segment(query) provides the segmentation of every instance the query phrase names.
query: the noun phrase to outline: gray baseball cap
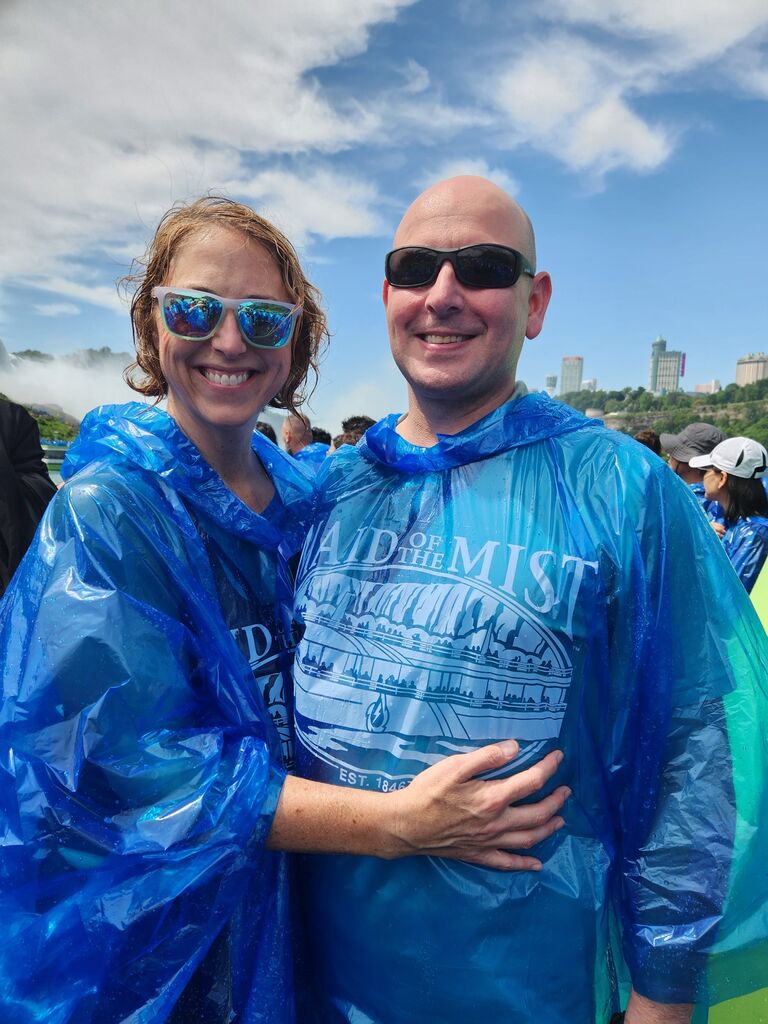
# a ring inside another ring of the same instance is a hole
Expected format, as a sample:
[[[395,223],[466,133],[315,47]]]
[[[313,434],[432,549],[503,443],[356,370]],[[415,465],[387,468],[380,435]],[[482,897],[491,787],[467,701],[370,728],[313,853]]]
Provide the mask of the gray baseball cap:
[[[690,425],[678,434],[660,434],[661,446],[674,458],[679,462],[690,463],[692,458],[702,455],[707,455],[719,444],[726,439],[726,435],[714,425],[702,422],[698,422]]]

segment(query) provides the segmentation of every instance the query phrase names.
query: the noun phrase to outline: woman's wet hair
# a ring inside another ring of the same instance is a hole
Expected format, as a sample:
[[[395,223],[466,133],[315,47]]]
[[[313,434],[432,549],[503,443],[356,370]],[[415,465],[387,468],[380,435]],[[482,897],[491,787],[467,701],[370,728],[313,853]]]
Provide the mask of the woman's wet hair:
[[[320,293],[305,277],[293,246],[280,231],[248,206],[223,197],[209,195],[189,203],[177,204],[163,216],[143,258],[134,261],[130,273],[118,283],[127,289],[133,289],[130,308],[136,358],[123,375],[131,388],[146,396],[159,399],[167,395],[168,387],[160,366],[155,301],[151,294],[153,287],[168,284],[173,260],[188,241],[203,230],[218,227],[237,232],[262,246],[274,260],[291,301],[303,307],[293,337],[291,368],[286,382],[270,404],[294,412],[307,399],[316,386],[319,357],[328,336],[327,319],[320,305]]]

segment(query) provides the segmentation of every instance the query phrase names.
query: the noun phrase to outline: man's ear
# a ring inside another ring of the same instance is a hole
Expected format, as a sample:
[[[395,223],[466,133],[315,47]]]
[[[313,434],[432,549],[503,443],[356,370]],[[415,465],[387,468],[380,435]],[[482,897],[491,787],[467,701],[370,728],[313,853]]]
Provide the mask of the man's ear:
[[[544,271],[536,274],[532,282],[528,303],[528,317],[526,329],[526,337],[530,339],[537,337],[542,328],[546,312],[552,293],[552,282],[549,274]]]
[[[385,308],[387,308],[389,291],[389,284],[385,277],[382,288],[382,298]]]

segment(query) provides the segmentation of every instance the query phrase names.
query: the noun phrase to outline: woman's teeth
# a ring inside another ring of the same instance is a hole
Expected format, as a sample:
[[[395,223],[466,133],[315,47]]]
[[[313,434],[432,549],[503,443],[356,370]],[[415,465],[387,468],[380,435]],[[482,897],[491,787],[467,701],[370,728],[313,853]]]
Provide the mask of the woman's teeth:
[[[208,369],[203,369],[202,372],[205,378],[214,384],[226,386],[237,386],[244,383],[250,377],[250,372],[246,371],[234,374],[224,374]]]

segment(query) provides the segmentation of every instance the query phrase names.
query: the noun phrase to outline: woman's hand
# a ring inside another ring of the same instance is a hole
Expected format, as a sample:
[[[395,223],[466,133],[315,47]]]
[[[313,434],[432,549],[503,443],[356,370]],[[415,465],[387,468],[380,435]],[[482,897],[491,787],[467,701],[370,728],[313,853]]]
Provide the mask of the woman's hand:
[[[571,791],[564,785],[539,802],[516,807],[511,805],[537,792],[554,775],[564,755],[556,750],[531,767],[509,778],[487,781],[476,778],[478,774],[505,766],[519,753],[519,744],[507,739],[464,755],[453,755],[419,774],[406,788],[385,793],[326,784],[289,776],[285,780],[266,847],[290,851],[367,855],[390,859],[421,854],[457,859],[502,870],[539,870],[542,864],[537,858],[508,851],[529,849],[565,824],[558,814]]]
[[[720,539],[722,539],[726,532],[726,528],[724,524],[719,522],[714,521],[710,521],[710,525]]]
[[[558,815],[571,791],[563,785],[539,802],[514,807],[519,801],[537,792],[555,773],[563,758],[561,751],[554,751],[533,766],[511,777],[487,781],[476,778],[478,774],[507,765],[519,753],[519,745],[513,740],[505,740],[464,755],[454,755],[419,774],[408,787],[391,795],[391,800],[400,802],[393,819],[396,843],[392,856],[427,854],[456,859],[503,870],[539,870],[542,864],[537,858],[508,852],[512,850],[527,850],[562,827],[565,822]]]

